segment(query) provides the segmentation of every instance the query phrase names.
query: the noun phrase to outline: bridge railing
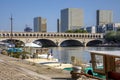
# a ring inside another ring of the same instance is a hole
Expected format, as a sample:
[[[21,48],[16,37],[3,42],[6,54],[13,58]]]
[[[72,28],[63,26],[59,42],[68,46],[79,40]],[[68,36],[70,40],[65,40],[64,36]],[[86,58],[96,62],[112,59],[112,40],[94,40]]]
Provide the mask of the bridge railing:
[[[102,39],[103,38],[103,34],[95,33],[97,34],[89,33],[44,33],[30,32],[13,32],[12,35],[13,38],[89,38],[87,39],[95,38]],[[0,38],[10,38],[11,37],[11,33],[9,32],[0,32]]]

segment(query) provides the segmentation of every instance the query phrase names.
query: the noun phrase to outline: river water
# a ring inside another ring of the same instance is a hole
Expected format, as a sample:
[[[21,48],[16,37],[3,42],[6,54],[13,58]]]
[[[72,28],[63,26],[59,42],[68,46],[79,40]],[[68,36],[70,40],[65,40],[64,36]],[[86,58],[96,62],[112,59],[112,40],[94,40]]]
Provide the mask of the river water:
[[[52,49],[53,56],[59,60],[59,62],[67,63],[71,63],[71,57],[73,56],[77,58],[75,59],[77,59],[83,63],[89,63],[89,62],[91,59],[89,50],[105,51],[120,51],[120,47],[54,47],[50,48]]]

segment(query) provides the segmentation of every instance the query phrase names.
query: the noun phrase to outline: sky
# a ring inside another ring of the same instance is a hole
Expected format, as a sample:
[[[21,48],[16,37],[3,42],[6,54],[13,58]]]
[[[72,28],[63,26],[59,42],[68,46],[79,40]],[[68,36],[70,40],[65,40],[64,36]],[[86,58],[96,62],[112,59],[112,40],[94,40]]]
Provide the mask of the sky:
[[[83,10],[84,14],[84,26],[91,26],[96,25],[96,10],[112,10],[113,12],[113,21],[116,22],[120,22],[120,0],[0,0],[0,31],[10,31],[10,17],[12,13],[13,19],[13,31],[18,32],[23,32],[26,25],[27,25],[33,29],[33,18],[36,17],[40,16],[47,19],[47,32],[57,32],[57,19],[60,18],[60,12],[62,9],[69,8],[79,8]]]

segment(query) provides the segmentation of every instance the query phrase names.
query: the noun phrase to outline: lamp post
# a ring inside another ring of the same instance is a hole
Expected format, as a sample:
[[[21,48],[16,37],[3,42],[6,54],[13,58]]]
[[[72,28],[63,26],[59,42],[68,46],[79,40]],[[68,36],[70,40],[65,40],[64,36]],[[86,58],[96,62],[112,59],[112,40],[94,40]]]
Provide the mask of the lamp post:
[[[13,22],[12,13],[10,18],[11,24],[11,41],[12,43],[12,38],[13,34],[12,36],[13,32]]]
[[[12,36],[14,35],[12,35],[13,33],[12,29],[13,31],[13,22],[12,13],[10,19],[11,24],[10,28],[11,27],[10,35],[10,39],[11,41],[10,42],[11,44],[10,44],[12,48]],[[10,55],[11,57],[12,53],[12,51]]]

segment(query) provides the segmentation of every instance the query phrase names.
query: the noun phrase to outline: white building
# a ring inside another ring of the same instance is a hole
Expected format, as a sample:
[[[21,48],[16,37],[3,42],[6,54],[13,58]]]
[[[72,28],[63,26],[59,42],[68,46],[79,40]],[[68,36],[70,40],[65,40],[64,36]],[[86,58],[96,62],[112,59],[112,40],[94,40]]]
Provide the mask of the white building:
[[[120,23],[113,23],[105,25],[107,26],[107,30],[106,28],[107,31],[112,30],[113,31],[117,31],[118,28],[120,28]]]
[[[98,33],[104,33],[110,31],[117,31],[118,28],[120,28],[120,23],[111,23],[109,24],[98,26]]]
[[[89,33],[96,33],[96,26],[92,26],[90,27],[86,27],[86,31]]]

